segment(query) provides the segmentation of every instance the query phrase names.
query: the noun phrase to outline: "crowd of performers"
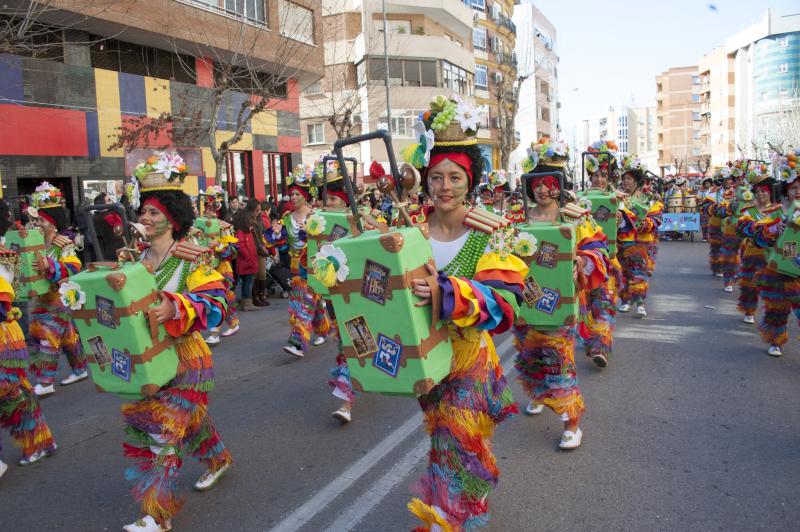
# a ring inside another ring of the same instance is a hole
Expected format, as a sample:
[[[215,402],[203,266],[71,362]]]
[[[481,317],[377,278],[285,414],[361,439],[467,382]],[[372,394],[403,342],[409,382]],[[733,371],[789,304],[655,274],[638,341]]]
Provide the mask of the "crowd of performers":
[[[484,525],[489,517],[487,497],[497,484],[500,472],[491,446],[495,427],[518,410],[493,343],[493,336],[511,331],[517,353],[514,368],[526,396],[525,413],[532,416],[551,409],[564,423],[558,447],[567,451],[582,445],[581,420],[587,407],[578,382],[575,349],[581,344],[597,369],[610,367],[617,313],[632,310],[644,318],[649,281],[654,273],[663,204],[650,192],[645,166],[634,154],[617,159],[615,145],[601,141],[587,147],[585,166],[592,188],[618,197],[616,255],[591,211],[559,177],[569,156],[567,145],[544,137],[530,147],[524,170],[538,176],[524,181],[525,205],[510,191],[504,171],[491,172],[486,179],[470,108],[464,124],[450,112],[457,102],[433,105],[415,129],[420,139],[402,153],[421,181],[418,200],[409,206],[411,221],[427,223],[435,267],[429,264],[430,276],[411,281],[420,305],[439,305],[435,311],[446,324],[454,352],[449,375],[418,399],[432,445],[428,465],[408,507],[421,521],[418,530],[462,530]],[[131,193],[142,239],[137,257],[153,274],[162,298],[153,315],[175,341],[179,362],[177,375],[156,392],[121,407],[128,440],[123,451],[132,463],[125,473],[142,516],[123,529],[141,532],[170,530],[181,503],[176,492],[183,459],[189,453],[207,468],[193,486],[200,491],[211,489],[234,462],[207,410],[214,383],[212,347],[239,329],[232,261],[246,252],[254,228],[241,225],[201,247],[192,235],[196,209],[181,187],[185,167],[155,171],[150,160],[136,174]],[[45,235],[46,250],[37,267],[53,288],[33,303],[27,350],[15,305],[13,251],[0,246],[0,423],[22,449],[21,466],[36,462],[52,454],[57,447],[39,406],[39,398],[51,394],[61,351],[72,368],[63,385],[87,378],[87,364],[60,284],[82,269],[69,237],[61,233],[66,215],[59,190],[45,183],[37,191],[31,216]],[[296,167],[289,179],[290,210],[265,232],[265,246],[289,253],[292,278],[290,284],[287,354],[300,359],[338,332],[332,304],[310,286],[309,276],[325,276],[308,253],[308,239],[314,235],[314,209],[346,209],[351,200],[337,166]],[[527,272],[524,238],[498,245],[521,225],[540,223],[571,225],[576,235],[572,278],[580,305],[579,320],[545,331],[519,317]],[[761,330],[776,348],[786,342],[785,326],[790,292],[798,298],[794,280],[767,268],[759,251],[774,243],[787,219],[759,196],[742,212],[732,232],[749,242],[743,268],[751,272],[742,289],[759,277],[768,312]],[[351,421],[356,397],[340,338],[329,382],[339,406],[332,414],[344,424]],[[367,220],[392,225],[399,215],[389,207],[368,212]],[[209,190],[204,216],[214,218],[223,191]],[[708,211],[709,220],[728,216],[722,194]],[[4,233],[13,223],[7,204],[0,202],[0,232]],[[752,291],[742,298],[742,308],[752,308]],[[369,172],[380,176],[384,169],[374,161]],[[724,276],[723,260],[718,257],[712,263]],[[216,257],[213,267],[206,259],[210,253]],[[0,461],[0,477],[9,467]]]
[[[800,198],[800,182],[797,178],[796,166],[800,157],[800,149],[792,148],[786,153],[773,152],[768,161],[754,160],[736,160],[715,171],[713,177],[705,178],[698,198],[709,245],[709,262],[712,274],[724,280],[723,291],[732,293],[737,282],[739,287],[738,309],[745,324],[755,325],[759,298],[763,301],[763,314],[757,326],[770,356],[782,357],[782,348],[788,341],[787,325],[791,311],[800,319],[800,282],[798,278],[800,263],[797,259],[797,239],[793,236],[800,220],[797,203]]]

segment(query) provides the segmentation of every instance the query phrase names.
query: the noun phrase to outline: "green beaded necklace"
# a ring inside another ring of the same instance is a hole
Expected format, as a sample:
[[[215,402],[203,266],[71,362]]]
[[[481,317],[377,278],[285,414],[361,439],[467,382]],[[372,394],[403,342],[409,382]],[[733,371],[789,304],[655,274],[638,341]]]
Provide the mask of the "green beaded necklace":
[[[465,244],[448,265],[443,268],[443,272],[449,276],[458,276],[471,279],[475,274],[476,264],[483,255],[491,235],[472,229]]]
[[[188,261],[184,261],[173,255],[165,262],[162,268],[156,271],[155,275],[156,285],[162,291],[166,285],[173,276],[178,267],[182,265],[181,273],[177,291],[182,292],[186,286],[186,281],[191,271],[191,265]]]

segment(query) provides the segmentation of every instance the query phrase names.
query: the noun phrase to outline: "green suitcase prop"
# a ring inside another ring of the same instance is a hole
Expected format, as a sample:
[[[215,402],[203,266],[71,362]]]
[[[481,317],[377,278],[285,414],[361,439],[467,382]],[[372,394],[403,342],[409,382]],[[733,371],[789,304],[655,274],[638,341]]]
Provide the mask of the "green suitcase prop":
[[[530,269],[524,281],[523,302],[518,316],[537,329],[552,330],[576,324],[579,306],[573,274],[573,265],[576,258],[576,236],[575,227],[570,224],[555,224],[544,222],[535,222],[518,227],[520,231],[533,235],[537,241],[537,250],[533,256],[524,258]]]
[[[800,259],[798,242],[800,244],[800,226],[796,224],[792,221],[794,214],[800,207],[800,203],[795,202],[787,218],[788,222],[784,230],[778,239],[774,247],[770,248],[767,262],[770,267],[782,274],[793,277],[800,277]]]
[[[591,208],[592,214],[595,220],[601,227],[607,238],[607,242],[610,256],[615,256],[617,251],[617,243],[616,245],[618,223],[617,220],[617,215],[619,207],[619,201],[616,194],[607,192],[599,189],[591,189],[581,193],[579,197],[588,199],[591,203]]]
[[[210,244],[212,241],[220,238],[222,231],[220,220],[215,218],[199,217],[195,219],[193,227],[194,236],[198,244],[202,247],[211,248]],[[211,266],[215,268],[219,265],[219,258],[215,252],[213,255]]]
[[[349,217],[351,212],[344,210],[324,209],[322,210],[317,210],[311,215],[320,219],[324,227],[320,233],[315,235],[307,234],[307,254],[308,260],[312,259],[323,245],[334,242],[339,239],[349,235],[351,231]],[[308,275],[308,284],[315,293],[325,297],[329,295],[329,289],[318,281],[313,275]],[[309,229],[309,223],[306,228]]]
[[[17,300],[28,301],[45,294],[50,290],[51,284],[44,275],[38,272],[36,267],[39,257],[45,256],[45,246],[43,233],[37,228],[34,229],[24,229],[6,232],[6,247],[19,254],[20,260],[20,278],[14,282]]]
[[[649,211],[649,206],[646,205],[633,198],[629,198],[628,201],[629,209],[636,215],[637,219],[637,224],[642,222],[646,216]]]
[[[83,308],[72,313],[84,350],[88,357],[92,377],[98,390],[134,399],[152,395],[176,376],[178,365],[178,357],[171,338],[162,326],[157,324],[153,313],[160,300],[154,277],[141,263],[90,263],[86,270],[69,278],[86,294],[86,302]]]
[[[330,299],[333,304],[345,355],[354,389],[396,395],[416,396],[427,393],[451,372],[452,349],[447,324],[433,317],[433,305],[415,306],[420,300],[411,293],[412,279],[428,277],[426,264],[433,261],[427,226],[415,226],[389,230],[385,227],[342,238],[330,244],[344,252],[349,270],[347,279],[330,288]],[[386,147],[392,174],[399,183],[399,175],[389,132],[377,131],[336,142],[334,146],[357,227],[359,214],[342,152],[343,146],[381,138]]]

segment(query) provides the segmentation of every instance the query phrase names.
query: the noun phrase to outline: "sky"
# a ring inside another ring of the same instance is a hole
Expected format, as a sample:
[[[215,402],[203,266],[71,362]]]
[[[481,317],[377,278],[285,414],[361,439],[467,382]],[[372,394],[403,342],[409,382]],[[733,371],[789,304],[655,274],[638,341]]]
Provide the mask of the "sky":
[[[562,103],[560,123],[565,136],[579,120],[590,117],[611,105],[655,105],[655,76],[671,67],[697,65],[702,56],[725,42],[726,38],[755,23],[768,8],[780,15],[800,12],[800,0],[713,0],[709,1],[691,0],[608,0],[604,2],[581,0],[535,0],[534,3],[556,28],[556,51],[560,58],[558,69],[559,99]]]

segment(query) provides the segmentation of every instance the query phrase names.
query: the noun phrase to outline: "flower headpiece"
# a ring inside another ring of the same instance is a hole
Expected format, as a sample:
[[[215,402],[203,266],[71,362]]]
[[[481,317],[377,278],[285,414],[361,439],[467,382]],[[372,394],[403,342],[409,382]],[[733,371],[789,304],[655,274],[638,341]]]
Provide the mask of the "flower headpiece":
[[[757,163],[750,167],[746,175],[747,181],[751,186],[755,186],[762,183],[770,178],[770,174],[769,169],[767,165],[762,163]]]
[[[536,143],[532,143],[527,151],[528,157],[522,162],[523,169],[527,172],[531,172],[540,164],[549,166],[560,167],[564,167],[569,157],[569,148],[567,144],[561,141],[552,141],[549,136],[544,136]]]
[[[224,190],[221,186],[217,185],[212,185],[207,187],[205,191],[206,196],[206,201],[220,200],[224,199]]]
[[[800,148],[790,148],[785,156],[777,153],[773,155],[772,159],[773,167],[777,169],[777,174],[779,179],[789,184],[793,183],[798,178],[797,167],[798,161],[800,161]]]
[[[287,177],[287,182],[288,190],[294,188],[299,189],[301,193],[309,200],[313,197],[316,197],[317,190],[314,182],[314,169],[307,165],[298,164],[295,168]]]
[[[731,169],[726,166],[725,167],[719,168],[715,171],[714,175],[714,179],[719,181],[731,178]]]
[[[589,154],[585,155],[584,163],[586,169],[590,175],[600,170],[601,166],[605,164],[610,165],[616,164],[616,157],[610,156],[606,153],[597,153],[596,152],[615,152],[619,151],[618,146],[612,141],[605,141],[601,140],[593,143],[585,150],[588,152],[595,152],[595,154]]]
[[[488,177],[489,179],[489,185],[492,190],[496,189],[499,187],[506,187],[508,184],[508,179],[506,171],[502,169],[497,169],[490,172]]]
[[[187,174],[188,168],[182,157],[176,153],[163,152],[158,156],[151,156],[145,161],[137,165],[133,171],[133,175],[139,183],[141,193],[156,190],[182,190],[183,181]]]
[[[63,198],[63,194],[58,188],[46,181],[45,181],[36,187],[35,191],[32,196],[33,207],[37,209],[50,208],[60,206]]]
[[[741,159],[736,159],[738,160],[728,162],[728,165],[731,171],[731,177],[740,177],[745,175],[746,160]]]
[[[456,95],[449,99],[441,95],[430,103],[430,109],[420,114],[413,127],[416,142],[408,146],[401,152],[406,161],[418,169],[426,168],[430,162],[430,152],[434,146],[465,146],[477,144],[477,134],[481,115],[487,111],[485,106],[476,106],[471,102],[462,99]]]
[[[633,171],[634,172],[638,171],[643,174],[647,171],[647,167],[638,155],[634,154],[630,154],[623,157],[622,167],[625,172]]]
[[[342,180],[343,176],[340,170],[338,160],[328,160],[327,165],[323,168],[323,161],[324,157],[319,157],[315,162],[312,174],[312,178],[313,184],[317,187],[322,187],[325,182],[329,184],[336,181]]]

